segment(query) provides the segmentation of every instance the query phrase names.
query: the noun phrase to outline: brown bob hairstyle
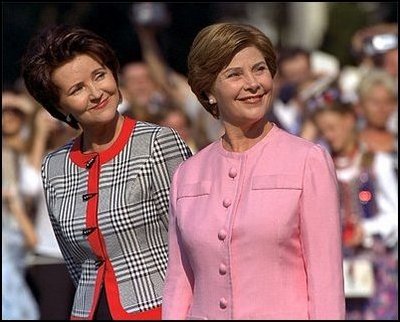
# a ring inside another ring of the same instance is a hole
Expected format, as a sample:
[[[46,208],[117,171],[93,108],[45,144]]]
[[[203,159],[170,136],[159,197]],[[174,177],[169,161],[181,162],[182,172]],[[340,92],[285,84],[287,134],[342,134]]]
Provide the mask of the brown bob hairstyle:
[[[271,40],[263,33],[258,29],[250,25],[237,23],[216,23],[202,29],[195,38],[191,47],[188,58],[188,82],[192,90],[206,110],[216,118],[219,119],[219,112],[216,104],[210,104],[207,95],[210,91],[220,71],[227,67],[233,58],[238,52],[247,47],[253,46],[260,50],[264,57],[271,74],[273,78],[277,70],[276,55]]]
[[[59,91],[51,79],[53,71],[64,64],[70,61],[78,55],[83,54],[88,55],[111,70],[115,80],[118,85],[119,62],[113,50],[103,38],[88,30],[78,27],[66,25],[59,25],[55,27],[49,27],[43,30],[30,41],[25,54],[22,59],[22,75],[28,92],[54,117],[68,124],[75,129],[79,129],[79,123],[72,117],[68,118],[60,111],[59,104]]]

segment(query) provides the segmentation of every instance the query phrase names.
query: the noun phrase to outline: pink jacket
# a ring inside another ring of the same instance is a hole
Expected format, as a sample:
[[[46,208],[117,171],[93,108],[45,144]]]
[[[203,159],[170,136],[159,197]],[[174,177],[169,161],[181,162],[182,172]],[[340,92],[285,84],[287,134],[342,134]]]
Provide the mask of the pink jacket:
[[[242,153],[227,152],[220,141],[214,142],[181,164],[175,173],[170,193],[169,259],[163,297],[162,314],[165,319],[345,319],[343,283],[340,222],[336,176],[331,157],[322,147],[287,133],[275,125],[266,137],[250,149]]]

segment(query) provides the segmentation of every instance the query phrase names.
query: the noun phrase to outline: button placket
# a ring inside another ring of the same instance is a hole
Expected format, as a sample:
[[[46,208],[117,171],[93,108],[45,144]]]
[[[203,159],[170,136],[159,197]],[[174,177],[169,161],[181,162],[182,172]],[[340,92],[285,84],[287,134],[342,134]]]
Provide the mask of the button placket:
[[[85,236],[89,236],[92,233],[98,228],[96,227],[87,227],[89,228],[85,228],[82,230],[82,234]]]
[[[221,263],[219,267],[219,274],[222,275],[226,275],[227,271],[227,268],[225,264]]]
[[[99,259],[95,261],[95,265],[96,269],[98,269],[104,264],[104,260],[100,259]]]
[[[225,198],[223,201],[223,205],[226,209],[227,208],[232,204],[232,202],[230,198]]]
[[[88,193],[83,195],[82,194],[82,199],[83,201],[87,201],[97,194],[98,193]]]
[[[97,157],[98,156],[94,156],[86,162],[85,167],[86,169],[90,169],[94,163]]]
[[[226,230],[222,229],[218,232],[218,239],[222,241],[224,241],[227,235],[227,234]]]
[[[231,167],[229,171],[229,174],[228,174],[230,178],[234,179],[237,175],[237,171],[235,167]]]

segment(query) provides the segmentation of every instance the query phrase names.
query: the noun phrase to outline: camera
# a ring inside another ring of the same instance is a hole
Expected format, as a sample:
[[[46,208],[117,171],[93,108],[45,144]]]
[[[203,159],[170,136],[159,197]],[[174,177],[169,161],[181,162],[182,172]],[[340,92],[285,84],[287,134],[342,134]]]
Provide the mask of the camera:
[[[398,46],[398,38],[396,34],[390,33],[386,33],[384,34],[380,34],[368,37],[363,41],[363,52],[366,54],[370,56],[375,56],[373,55],[384,53],[392,49],[396,49]]]
[[[157,2],[139,2],[133,4],[131,8],[131,22],[135,25],[146,27],[165,27],[169,25],[170,21],[170,16],[165,3]]]

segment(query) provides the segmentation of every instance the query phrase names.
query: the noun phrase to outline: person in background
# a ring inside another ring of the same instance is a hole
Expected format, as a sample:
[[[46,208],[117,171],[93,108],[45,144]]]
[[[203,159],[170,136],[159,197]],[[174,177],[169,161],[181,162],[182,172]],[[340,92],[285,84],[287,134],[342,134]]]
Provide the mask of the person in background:
[[[37,243],[37,236],[21,193],[21,176],[23,168],[22,161],[27,149],[27,133],[29,133],[29,118],[33,111],[33,107],[23,95],[18,94],[13,90],[2,91],[2,320],[24,320],[28,319],[35,320],[39,318],[38,307],[29,285],[25,281],[28,258]]]
[[[23,95],[10,90],[2,91],[2,140],[4,145],[15,151],[19,154],[23,155],[27,153],[28,147],[29,125],[31,116],[34,112],[34,108],[28,99]]]
[[[168,24],[170,19],[167,7],[164,3],[146,3],[136,3],[131,6],[137,15],[133,15],[131,21],[140,43],[141,51],[144,62],[147,64],[149,72],[153,80],[162,91],[167,103],[165,108],[179,109],[182,113],[186,114],[192,124],[193,139],[198,147],[201,148],[207,145],[221,134],[221,124],[204,110],[187,83],[187,77],[171,68],[165,58],[158,40],[162,35],[162,31]],[[161,114],[163,113],[161,108]]]
[[[340,187],[344,255],[347,266],[352,268],[347,275],[346,284],[346,319],[379,320],[398,320],[398,309],[397,302],[398,293],[396,280],[397,276],[396,249],[398,241],[398,181],[393,168],[393,159],[389,153],[382,151],[371,151],[360,138],[357,128],[356,114],[352,106],[336,101],[322,105],[316,109],[312,117],[319,131],[328,144],[333,158]],[[363,270],[368,275],[362,275],[358,268],[362,266],[368,268]]]
[[[58,25],[45,29],[32,39],[22,60],[22,74],[28,91],[52,116],[81,131],[80,135],[54,151],[47,154],[42,163],[42,178],[49,215],[58,242],[76,289],[71,315],[71,319],[158,319],[161,315],[162,290],[167,262],[168,199],[171,178],[177,166],[192,154],[175,130],[146,123],[122,116],[116,108],[122,99],[118,84],[119,63],[113,50],[101,37],[88,30],[75,26]]]
[[[27,256],[35,246],[37,242],[37,237],[33,226],[24,206],[19,189],[19,170],[20,154],[4,144],[2,146],[2,320],[37,320],[39,316],[37,304],[28,285],[25,280],[26,266]]]
[[[21,177],[21,192],[30,205],[34,225],[38,240],[27,269],[27,280],[38,302],[41,320],[67,320],[70,315],[75,288],[71,279],[51,225],[41,179],[41,166],[44,155],[64,145],[72,138],[78,135],[79,131],[54,118],[44,109],[40,108],[34,117],[30,148],[27,155],[24,159]]]
[[[344,101],[354,103],[358,102],[358,95],[357,91],[360,81],[368,74],[370,70],[378,69],[386,71],[393,79],[396,85],[396,92],[398,85],[398,23],[379,23],[361,28],[354,33],[351,39],[351,52],[355,60],[356,66],[342,66],[339,78],[339,85],[342,92]]]
[[[357,30],[352,37],[351,42],[351,49],[353,54],[356,59],[359,66],[364,69],[378,68],[387,71],[397,82],[398,72],[398,23],[377,23],[379,24],[370,25]]]
[[[333,162],[327,151],[320,146],[288,133],[269,121],[266,116],[272,100],[273,80],[277,70],[275,53],[270,39],[255,27],[243,24],[217,23],[206,27],[199,32],[193,42],[188,59],[188,78],[191,88],[207,111],[222,121],[225,131],[221,138],[203,149],[180,165],[174,175],[170,194],[169,259],[163,297],[162,318],[169,319],[343,319],[345,315],[343,281],[340,218],[337,184]]]
[[[153,80],[150,74],[148,65],[146,63],[137,61],[138,62],[130,62],[123,66],[121,74],[122,92],[124,99],[125,110],[121,111],[123,114],[141,121],[154,122],[157,115],[166,103],[166,98],[161,89]]]
[[[397,109],[397,90],[396,85],[392,77],[385,71],[377,69],[373,69],[361,79],[358,89],[358,95],[359,99],[358,106],[363,124],[358,125],[361,127],[360,138],[370,151],[383,151],[396,154],[398,153],[398,143],[396,134],[391,131],[389,126],[391,117]]]
[[[310,58],[310,52],[300,47],[283,47],[278,52],[277,59],[278,69],[277,76],[274,80],[274,90],[276,96],[271,107],[268,111],[268,119],[276,124],[281,128],[295,135],[300,135],[304,117],[302,108],[298,101],[299,88],[305,83],[310,81],[313,77]]]
[[[171,108],[165,108],[161,114],[157,124],[162,125],[160,126],[170,127],[174,129],[178,132],[181,137],[189,147],[194,155],[199,149],[195,139],[194,139],[192,123],[190,119],[181,109]]]

